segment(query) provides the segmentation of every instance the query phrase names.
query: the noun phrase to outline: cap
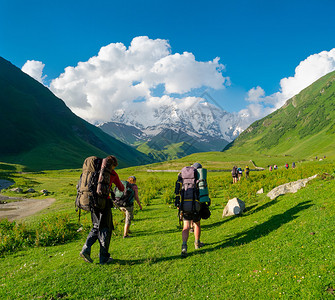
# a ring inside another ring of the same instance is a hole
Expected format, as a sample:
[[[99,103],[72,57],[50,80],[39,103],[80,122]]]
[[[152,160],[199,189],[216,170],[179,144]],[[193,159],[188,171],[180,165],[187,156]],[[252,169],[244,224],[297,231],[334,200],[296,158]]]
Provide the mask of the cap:
[[[195,163],[191,166],[194,167],[196,169],[202,168],[202,165],[199,163]]]

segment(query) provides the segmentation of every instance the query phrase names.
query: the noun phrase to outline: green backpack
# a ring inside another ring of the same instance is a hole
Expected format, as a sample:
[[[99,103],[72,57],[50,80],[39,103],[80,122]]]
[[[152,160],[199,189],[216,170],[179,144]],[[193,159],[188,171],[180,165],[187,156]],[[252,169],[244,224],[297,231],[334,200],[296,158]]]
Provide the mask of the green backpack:
[[[133,189],[132,188],[132,184],[131,184],[127,181],[125,181],[121,180],[121,182],[125,188],[124,192],[120,191],[117,187],[114,188],[114,192],[113,203],[118,207],[128,207],[133,205],[134,197],[135,193]]]

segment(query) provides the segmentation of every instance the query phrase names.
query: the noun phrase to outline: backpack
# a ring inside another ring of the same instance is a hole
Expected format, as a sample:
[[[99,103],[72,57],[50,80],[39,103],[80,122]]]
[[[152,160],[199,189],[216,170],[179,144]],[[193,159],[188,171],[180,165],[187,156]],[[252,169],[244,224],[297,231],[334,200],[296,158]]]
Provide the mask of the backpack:
[[[209,193],[208,189],[207,180],[207,169],[201,168],[197,169],[196,169],[198,177],[197,183],[197,187],[199,196],[199,199],[200,203],[205,203],[203,202],[210,203]]]
[[[184,167],[181,171],[180,175],[177,180],[176,185],[175,193],[178,194],[180,193],[181,201],[179,209],[180,211],[192,213],[200,210],[199,195],[199,191],[197,187],[197,170],[193,167]]]
[[[128,207],[133,205],[133,202],[135,193],[133,189],[132,188],[132,183],[131,185],[128,181],[124,181],[122,180],[121,182],[125,188],[124,192],[120,191],[116,186],[114,189],[113,203],[118,207]]]
[[[231,173],[232,173],[232,176],[237,176],[237,172],[238,174],[237,169],[237,168],[238,167],[234,166]]]
[[[97,209],[104,210],[106,203],[106,199],[108,198],[109,192],[110,179],[111,171],[111,165],[106,158],[104,159],[94,156],[86,158],[83,164],[82,173],[78,182],[77,187],[77,196],[75,202],[76,210],[81,209],[87,211],[92,211],[93,209]],[[80,217],[80,211],[79,213],[79,219]]]

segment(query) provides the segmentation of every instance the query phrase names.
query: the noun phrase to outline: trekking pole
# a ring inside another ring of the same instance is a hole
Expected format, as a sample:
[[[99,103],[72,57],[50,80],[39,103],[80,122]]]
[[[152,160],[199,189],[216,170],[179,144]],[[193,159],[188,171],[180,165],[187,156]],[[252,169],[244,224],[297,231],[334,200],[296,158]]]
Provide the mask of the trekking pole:
[[[180,209],[178,209],[178,215],[179,225],[179,229],[183,228],[182,227],[182,220],[180,212]]]

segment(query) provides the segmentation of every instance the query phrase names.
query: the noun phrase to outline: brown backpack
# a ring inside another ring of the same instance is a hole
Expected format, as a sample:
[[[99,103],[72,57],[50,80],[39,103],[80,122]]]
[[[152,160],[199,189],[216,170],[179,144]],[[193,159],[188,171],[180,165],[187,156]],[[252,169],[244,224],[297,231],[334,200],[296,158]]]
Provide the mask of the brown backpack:
[[[104,159],[94,156],[92,156],[85,159],[83,166],[82,173],[78,182],[77,187],[77,195],[75,203],[76,210],[81,209],[88,211],[92,211],[92,209],[98,209],[102,210],[105,208],[107,197],[109,196],[109,192],[111,169],[111,164],[106,158]]]

